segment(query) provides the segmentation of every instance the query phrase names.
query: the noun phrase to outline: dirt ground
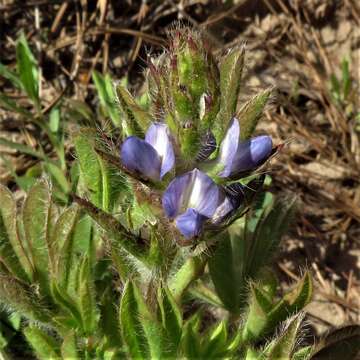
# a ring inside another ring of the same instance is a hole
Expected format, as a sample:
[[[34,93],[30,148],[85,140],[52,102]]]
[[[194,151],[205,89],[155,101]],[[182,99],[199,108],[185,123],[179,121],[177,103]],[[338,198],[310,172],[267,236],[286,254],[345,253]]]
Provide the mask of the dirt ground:
[[[246,42],[248,51],[242,90],[244,100],[258,90],[271,86],[276,86],[276,93],[258,130],[272,134],[275,143],[284,143],[285,147],[272,163],[273,192],[294,194],[298,199],[298,214],[290,233],[286,238],[276,266],[284,287],[299,276],[305,267],[313,271],[316,289],[314,300],[307,308],[309,323],[320,333],[334,326],[360,321],[360,51],[360,3],[355,0],[264,0],[212,1],[208,0],[166,1],[99,1],[1,0],[0,5],[0,62],[15,66],[15,40],[22,29],[42,65],[43,87],[40,94],[49,107],[62,96],[83,100],[95,106],[94,87],[91,81],[92,69],[110,73],[115,80],[128,76],[131,91],[141,91],[142,72],[147,54],[161,51],[167,31],[176,20],[204,32],[216,52],[220,54],[233,46]],[[36,147],[37,138],[13,117],[0,109],[1,135]],[[350,86],[345,100],[336,101],[330,80],[335,76],[340,80],[343,76],[342,66],[346,60],[349,65]],[[21,175],[32,160],[1,147],[2,153],[10,155],[17,172]],[[1,182],[11,184],[11,177],[5,168],[0,168]],[[0,78],[0,88],[7,93],[11,91]]]

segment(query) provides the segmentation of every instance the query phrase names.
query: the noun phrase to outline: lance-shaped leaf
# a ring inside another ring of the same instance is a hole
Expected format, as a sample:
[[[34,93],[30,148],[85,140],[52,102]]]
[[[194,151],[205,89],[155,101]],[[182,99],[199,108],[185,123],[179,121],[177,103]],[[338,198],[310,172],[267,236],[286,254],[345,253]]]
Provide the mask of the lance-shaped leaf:
[[[112,283],[111,285],[110,280],[108,285],[101,296],[99,303],[100,316],[99,325],[101,328],[102,333],[106,340],[105,339],[106,348],[119,349],[123,347],[117,316],[113,316],[117,314],[116,303],[116,296],[115,292],[112,288]]]
[[[96,296],[94,287],[93,268],[92,270],[91,257],[89,256],[84,256],[80,263],[78,275],[78,301],[82,319],[84,334],[90,335],[96,332],[97,324],[99,316],[96,300]]]
[[[34,289],[10,276],[4,275],[0,275],[0,302],[4,304],[11,309],[18,311],[23,316],[28,319],[45,323],[51,323],[51,316],[49,311],[39,298],[34,292]]]
[[[264,352],[267,359],[291,359],[295,348],[297,344],[299,333],[304,316],[304,314],[300,313],[293,318],[289,320],[285,328],[280,335],[267,346]]]
[[[310,273],[306,272],[303,277],[296,285],[293,289],[286,294],[273,308],[269,314],[269,320],[270,318],[269,326],[276,326],[276,324],[286,319],[290,315],[294,314],[302,309],[311,301],[313,289],[312,279]]]
[[[149,310],[139,290],[133,282],[129,281],[125,286],[120,305],[120,326],[125,344],[130,357],[134,359],[145,359],[150,358],[159,359],[164,357],[164,348],[166,339],[161,327],[157,322],[153,315]]]
[[[216,291],[223,304],[225,305],[226,309],[234,313],[239,313],[246,299],[245,291],[247,287],[247,282],[244,276],[244,240],[237,234],[227,231],[222,233],[221,239],[215,252],[210,258],[208,263],[210,272],[211,278],[215,286]]]
[[[253,359],[260,360],[265,360],[265,358],[261,353],[261,352],[251,347],[247,347],[245,351],[245,355],[244,359],[247,360],[255,360]]]
[[[309,273],[306,273],[296,286],[280,300],[277,303],[273,304],[268,292],[263,290],[256,285],[252,285],[252,288],[249,305],[249,311],[243,329],[243,340],[247,342],[255,342],[265,335],[274,330],[279,324],[290,316],[297,313],[299,311],[311,300],[312,290],[312,281]]]
[[[9,97],[4,94],[0,93],[0,106],[9,111],[16,112],[28,118],[31,118],[32,114],[26,109],[20,106],[19,105],[16,101]],[[1,63],[0,66],[1,68]]]
[[[98,156],[94,149],[95,145],[93,140],[94,136],[94,132],[86,129],[82,129],[81,133],[76,134],[74,137],[74,143],[81,170],[81,175],[87,189],[90,193],[91,199],[97,206],[102,206],[102,189],[103,183],[101,165],[100,165]]]
[[[243,327],[242,336],[242,340],[245,342],[249,342],[256,341],[265,331],[268,326],[269,322],[269,318],[268,314],[271,310],[272,306],[271,300],[266,292],[262,290],[260,286],[250,282],[250,295],[248,312],[245,323]]]
[[[54,227],[51,240],[53,245],[53,248],[56,249],[56,255],[54,272],[57,278],[58,285],[66,289],[68,287],[68,283],[71,271],[74,270],[74,266],[79,266],[75,264],[76,260],[76,254],[74,250],[75,245],[74,242],[74,233],[77,223],[79,215],[79,209],[76,205],[68,208],[60,215]]]
[[[160,311],[163,328],[164,328],[170,341],[173,352],[176,356],[176,351],[181,338],[182,328],[182,316],[181,311],[171,293],[168,288],[161,286],[158,292],[158,300]]]
[[[27,341],[28,341],[35,352],[37,357],[41,360],[60,360],[61,358],[59,349],[59,345],[54,338],[49,335],[44,331],[34,326],[28,326],[24,331],[25,336]]]
[[[104,229],[111,240],[116,243],[117,246],[121,246],[124,250],[128,252],[136,258],[140,260],[148,266],[145,255],[145,251],[136,243],[137,237],[126,229],[118,220],[111,215],[94,206],[93,204],[73,194],[73,198],[75,202],[79,204],[86,212],[98,225]]]
[[[245,47],[240,48],[236,47],[232,49],[225,55],[220,64],[220,84],[221,100],[220,109],[215,126],[214,133],[218,144],[220,140],[229,122],[235,114],[240,89],[242,72],[244,64],[245,52]]]
[[[316,360],[326,359],[329,360],[335,360],[339,359],[346,360],[354,360],[359,358],[360,352],[360,325],[349,325],[340,328],[333,331],[322,339],[315,347],[312,353],[310,358]]]
[[[265,107],[270,97],[272,92],[272,88],[260,92],[245,103],[237,113],[237,117],[240,122],[241,131],[240,136],[241,140],[245,140],[249,139],[252,135],[256,127],[258,122],[261,118]]]
[[[120,111],[119,107],[116,101],[116,94],[115,94],[113,82],[109,74],[103,75],[96,71],[93,71],[92,76],[93,80],[99,96],[100,102],[104,109],[107,113],[112,121],[115,127],[121,127]]]
[[[226,347],[226,352],[227,350],[228,355],[232,355],[236,353],[237,353],[238,349],[243,347],[242,336],[241,331],[237,331],[234,336],[231,339],[230,338]]]
[[[62,324],[65,320],[67,324],[72,323],[72,327],[82,328],[82,318],[78,302],[69,295],[66,288],[61,288],[54,280],[51,285],[52,298],[55,304],[57,304],[62,311],[62,315],[60,319],[57,319],[58,322]]]
[[[22,215],[24,232],[26,237],[27,247],[31,255],[32,262],[35,267],[36,274],[43,290],[48,293],[49,287],[49,282],[48,278],[49,274],[49,262],[54,265],[54,251],[50,239],[50,235],[52,231],[54,219],[54,212],[50,190],[50,185],[45,179],[41,179],[31,188],[25,201],[23,207]]]
[[[309,360],[311,359],[311,355],[313,351],[313,346],[306,346],[302,348],[301,348],[295,352],[294,353],[291,360]]]
[[[68,359],[75,360],[80,359],[79,353],[77,347],[77,339],[75,334],[72,330],[64,337],[63,342],[61,346],[61,355],[62,359]]]
[[[74,143],[80,166],[81,176],[90,195],[92,202],[106,211],[109,211],[117,200],[120,192],[124,189],[124,182],[123,177],[118,175],[118,170],[113,166],[107,162],[100,156],[96,150],[97,146],[102,146],[97,139],[97,133],[91,129],[87,128],[74,135]]]
[[[138,105],[133,97],[128,90],[124,88],[121,84],[116,86],[116,92],[119,103],[124,114],[127,120],[127,126],[131,128],[133,132],[126,131],[124,130],[125,134],[128,136],[138,132],[138,128],[139,126],[144,134],[151,124],[151,118],[150,114],[145,111]],[[135,123],[132,125],[133,121]]]
[[[17,214],[15,201],[10,191],[0,184],[0,201],[1,205],[0,210],[0,260],[13,275],[18,278],[27,281],[32,274],[32,266],[17,231]]]
[[[16,51],[18,73],[23,87],[30,98],[38,107],[39,105],[39,86],[38,81],[39,81],[37,64],[35,59],[30,49],[24,34],[22,34],[17,42]]]
[[[199,329],[201,321],[201,317],[202,315],[200,311],[198,311],[184,324],[183,329],[181,341],[181,351],[185,356],[186,358],[191,359],[201,359],[201,341],[199,333]]]
[[[224,321],[222,321],[216,324],[211,328],[207,332],[202,339],[202,347],[201,345],[202,358],[206,359],[217,358],[223,358],[227,355],[227,323]]]
[[[0,62],[0,76],[4,77],[5,78],[11,82],[13,86],[18,87],[16,88],[20,89],[22,88],[22,84],[17,74],[16,74],[7,67]]]
[[[247,248],[246,261],[246,273],[253,278],[261,268],[263,266],[268,264],[272,258],[272,255],[276,249],[280,242],[281,238],[286,231],[293,217],[295,205],[295,199],[281,199],[275,201],[274,205],[263,212],[256,226],[254,234],[251,230],[246,229],[245,240]]]

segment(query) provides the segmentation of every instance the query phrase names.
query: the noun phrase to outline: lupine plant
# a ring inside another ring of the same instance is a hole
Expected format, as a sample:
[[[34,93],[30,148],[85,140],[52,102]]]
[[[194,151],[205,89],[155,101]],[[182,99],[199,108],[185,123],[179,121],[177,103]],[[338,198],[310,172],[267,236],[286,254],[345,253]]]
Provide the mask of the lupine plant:
[[[51,181],[45,176],[33,185],[21,205],[16,203],[10,190],[0,187],[0,297],[5,310],[21,315],[23,335],[39,359],[223,359],[312,359],[327,353],[341,354],[344,338],[349,349],[355,349],[359,333],[358,328],[344,329],[318,346],[302,344],[304,336],[301,309],[311,300],[312,282],[309,271],[285,294],[279,294],[277,281],[270,264],[294,211],[294,199],[276,199],[266,190],[265,171],[268,161],[279,149],[268,135],[252,136],[255,127],[271,94],[271,89],[261,92],[237,109],[245,53],[243,48],[235,48],[216,60],[200,34],[184,28],[173,32],[170,38],[170,48],[157,58],[149,60],[146,76],[150,101],[148,109],[142,108],[126,89],[119,84],[106,92],[106,96],[114,95],[114,104],[101,100],[104,106],[112,106],[110,116],[117,131],[110,133],[91,128],[81,128],[71,133],[79,169],[79,179],[68,194],[73,203],[65,208],[55,201]],[[105,79],[96,73],[95,82]]]

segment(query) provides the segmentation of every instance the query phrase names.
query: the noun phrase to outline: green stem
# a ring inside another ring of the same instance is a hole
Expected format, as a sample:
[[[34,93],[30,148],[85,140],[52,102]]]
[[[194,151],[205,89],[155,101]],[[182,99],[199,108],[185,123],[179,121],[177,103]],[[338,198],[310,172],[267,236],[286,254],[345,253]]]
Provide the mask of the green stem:
[[[184,291],[188,288],[191,283],[200,277],[203,273],[206,264],[209,256],[203,255],[198,256],[189,258],[178,271],[173,278],[169,280],[169,288],[176,301],[179,302]]]

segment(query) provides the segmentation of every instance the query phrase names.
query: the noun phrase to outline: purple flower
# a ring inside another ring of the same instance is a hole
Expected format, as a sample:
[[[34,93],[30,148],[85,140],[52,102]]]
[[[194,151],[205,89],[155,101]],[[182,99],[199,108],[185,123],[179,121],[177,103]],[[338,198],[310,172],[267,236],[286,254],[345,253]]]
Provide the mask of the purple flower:
[[[175,221],[177,227],[184,237],[191,238],[199,235],[203,228],[205,221],[209,220],[214,223],[220,222],[234,207],[231,201],[220,187],[214,183],[212,179],[197,169],[194,170],[176,178],[171,182],[165,191],[162,198],[163,206],[166,216]]]
[[[153,123],[149,128],[145,136],[145,141],[135,136],[128,137],[124,142],[121,148],[121,159],[123,164],[128,170],[139,173],[146,177],[156,181],[161,180],[165,174],[169,172],[173,168],[175,161],[175,157],[173,147],[171,141],[168,127],[164,124],[158,123]]]
[[[217,174],[221,177],[233,177],[243,172],[254,169],[264,163],[271,154],[272,152],[272,141],[270,136],[260,136],[241,142],[240,139],[240,127],[238,119],[233,118],[222,142],[220,146],[218,157],[215,162],[223,166],[222,170]]]

